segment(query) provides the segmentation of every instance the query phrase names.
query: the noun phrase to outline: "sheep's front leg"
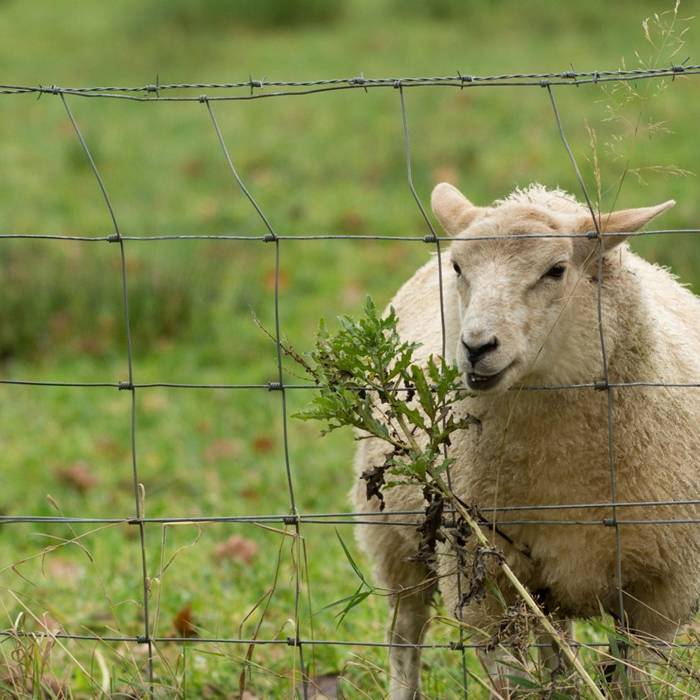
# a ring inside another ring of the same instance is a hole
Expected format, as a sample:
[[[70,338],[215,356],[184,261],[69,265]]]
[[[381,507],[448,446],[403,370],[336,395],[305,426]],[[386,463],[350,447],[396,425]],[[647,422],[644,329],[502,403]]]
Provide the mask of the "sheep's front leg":
[[[399,591],[392,596],[393,613],[388,632],[388,641],[397,645],[417,645],[422,643],[429,618],[429,602],[434,590],[431,586],[428,590]],[[414,646],[392,646],[390,650],[390,700],[418,700],[420,696],[420,666],[421,648]]]
[[[563,659],[556,642],[549,634],[543,632],[537,635],[537,643],[540,645],[538,651],[539,662],[543,669],[546,669],[551,676],[567,668],[564,664],[568,663]],[[560,624],[559,628],[567,642],[574,641],[572,622],[567,620]]]

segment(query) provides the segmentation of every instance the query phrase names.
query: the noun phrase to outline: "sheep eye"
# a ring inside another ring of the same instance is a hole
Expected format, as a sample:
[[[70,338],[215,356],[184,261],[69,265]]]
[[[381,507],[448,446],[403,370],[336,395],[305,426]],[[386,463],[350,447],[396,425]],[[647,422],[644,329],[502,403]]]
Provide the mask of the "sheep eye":
[[[455,262],[453,262],[453,268],[455,272],[457,275],[461,275],[461,267]]]
[[[547,271],[543,276],[543,278],[561,279],[564,275],[566,269],[565,265],[561,264],[557,264],[550,267]]]

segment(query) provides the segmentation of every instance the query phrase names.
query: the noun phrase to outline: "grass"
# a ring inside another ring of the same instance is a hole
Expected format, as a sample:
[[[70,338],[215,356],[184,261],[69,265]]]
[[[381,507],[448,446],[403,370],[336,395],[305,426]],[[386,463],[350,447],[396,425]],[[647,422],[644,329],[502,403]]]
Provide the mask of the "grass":
[[[634,50],[647,51],[640,23],[658,4],[617,3],[613,14],[601,0],[566,9],[539,0],[529,4],[527,18],[513,1],[472,4],[473,12],[445,20],[367,0],[351,0],[334,24],[269,29],[234,23],[184,23],[157,20],[134,0],[109,5],[6,2],[0,4],[0,62],[7,83],[84,85],[237,79],[440,74],[607,68],[634,62]],[[234,161],[274,225],[282,233],[335,232],[421,235],[425,228],[406,186],[398,95],[392,89],[214,105]],[[275,349],[252,321],[254,313],[267,328],[273,325],[274,249],[269,244],[196,242],[126,244],[136,381],[264,383],[276,379]],[[137,456],[149,517],[276,513],[289,510],[279,393],[154,388],[137,391]],[[124,234],[262,232],[261,224],[231,178],[202,104],[140,104],[73,98],[69,102],[102,172]],[[117,248],[109,244],[5,241],[0,246],[0,377],[111,382],[127,379]],[[16,514],[129,517],[134,510],[129,443],[129,394],[115,390],[2,386],[0,512]],[[199,636],[252,636],[262,601],[279,573],[258,637],[284,639],[294,635],[294,569],[300,563],[289,534],[248,524],[148,526],[146,536],[151,608],[163,637],[177,634],[175,618],[189,606]],[[416,185],[424,202],[437,180],[451,179],[480,204],[534,180],[578,191],[556,131],[545,92],[535,89],[424,89],[406,90]],[[139,544],[134,525],[9,525],[0,530],[0,601],[3,626],[108,635],[142,634]],[[110,234],[107,211],[57,97],[0,96],[0,227],[3,232]],[[418,242],[319,242],[281,244],[281,317],[283,332],[297,347],[308,348],[319,318],[358,312],[367,292],[383,304],[431,250]],[[669,165],[692,171],[698,158],[691,106],[697,102],[700,81],[679,79],[643,106],[650,123],[668,122],[671,132],[650,133],[606,119],[606,105],[619,98],[595,86],[556,91],[565,126],[592,192],[596,190],[588,126],[597,132],[604,207],[612,204],[626,161],[633,167]],[[44,642],[24,638],[0,643],[6,685],[16,688],[15,663],[22,679],[54,679],[77,699],[143,687],[144,647],[116,643]],[[331,603],[354,593],[359,583],[330,526],[303,527],[307,558],[298,634],[322,639],[382,640],[386,612],[382,596],[370,596],[338,625]],[[298,507],[303,513],[346,510],[353,440],[345,433],[320,439],[314,426],[289,421],[290,462]],[[234,645],[160,644],[155,664],[161,697],[234,697],[247,649]],[[325,646],[304,650],[316,676],[343,671],[345,697],[377,697],[386,682],[384,650]],[[645,205],[674,197],[679,205],[663,220],[663,226],[694,226],[700,217],[695,178],[650,171],[642,184],[627,176],[617,206]],[[258,697],[289,697],[297,650],[284,645],[256,647],[247,688]],[[635,240],[646,257],[668,265],[697,290],[700,284],[700,254],[695,236]],[[460,673],[454,652],[437,650],[427,653],[424,679],[428,698],[453,697]],[[251,564],[216,553],[233,533],[258,544]],[[341,537],[364,568],[347,526],[338,526]],[[304,392],[289,392],[289,413],[305,405]],[[453,641],[455,632],[437,625],[431,641]],[[638,102],[617,106],[617,114],[635,118]],[[581,634],[604,640],[602,627],[586,627]],[[695,34],[689,33],[684,52],[694,57]],[[619,143],[622,161],[604,144]]]

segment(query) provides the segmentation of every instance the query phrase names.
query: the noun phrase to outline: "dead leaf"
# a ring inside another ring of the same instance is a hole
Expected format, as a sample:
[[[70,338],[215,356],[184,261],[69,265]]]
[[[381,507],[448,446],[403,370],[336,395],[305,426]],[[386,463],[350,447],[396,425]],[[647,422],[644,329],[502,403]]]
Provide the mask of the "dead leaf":
[[[252,447],[253,451],[257,454],[261,454],[268,453],[274,448],[274,443],[271,437],[266,435],[262,435],[257,437],[253,440]]]
[[[3,690],[3,698],[7,700],[18,700],[29,697],[51,698],[53,700],[67,700],[69,696],[69,689],[65,684],[54,676],[44,673],[39,680],[38,687],[35,688],[35,679],[32,674],[28,674],[24,668],[14,663],[4,667],[0,673],[0,686]]]
[[[45,569],[51,578],[59,579],[63,583],[75,584],[84,574],[84,569],[75,562],[67,558],[55,555],[48,556],[45,562]]]
[[[196,425],[198,432],[205,434],[210,433],[212,429],[211,421],[205,419],[201,419]]]
[[[275,282],[276,272],[274,268],[265,274],[264,281],[265,288],[269,291],[275,291]],[[289,285],[289,278],[287,273],[284,269],[280,269],[279,274],[279,288],[281,292],[287,289]]]
[[[179,611],[175,616],[173,620],[173,626],[178,637],[185,638],[193,638],[199,636],[192,614],[192,607],[189,603]]]
[[[97,446],[98,450],[107,456],[113,458],[121,457],[126,452],[124,445],[113,437],[111,435],[103,434],[97,438]]]
[[[258,544],[254,541],[239,535],[233,534],[226,541],[216,546],[215,553],[215,558],[219,560],[232,560],[239,561],[245,564],[251,564],[259,549]]]
[[[310,700],[339,700],[343,697],[340,691],[340,680],[341,676],[337,674],[328,674],[311,679],[310,684]]]
[[[141,407],[145,413],[153,414],[161,412],[167,405],[167,400],[164,394],[153,391],[145,392],[141,401]]]
[[[342,303],[348,307],[352,308],[358,305],[366,293],[366,288],[362,286],[357,280],[351,280],[342,288]]]
[[[62,467],[55,470],[55,475],[57,479],[66,485],[73,488],[83,494],[96,486],[99,482],[96,476],[86,462],[80,461],[69,467]]]
[[[365,219],[357,210],[346,210],[340,214],[338,222],[343,233],[354,233],[354,234],[362,232],[365,230]]]
[[[214,440],[205,450],[204,455],[206,461],[210,463],[219,461],[224,459],[238,456],[241,452],[242,446],[239,441],[225,438]]]
[[[444,165],[433,169],[432,175],[432,182],[447,182],[456,185],[459,178],[459,171],[455,166],[449,165]]]
[[[251,487],[241,489],[239,494],[243,499],[256,502],[260,501],[260,494],[258,489]]]

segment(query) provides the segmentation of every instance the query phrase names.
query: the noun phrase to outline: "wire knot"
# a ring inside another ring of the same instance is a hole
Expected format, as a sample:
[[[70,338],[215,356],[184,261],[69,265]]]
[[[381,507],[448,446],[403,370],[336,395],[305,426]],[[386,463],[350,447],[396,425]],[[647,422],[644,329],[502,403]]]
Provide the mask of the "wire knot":
[[[463,643],[462,642],[458,642],[450,641],[449,646],[450,650],[457,651],[463,651],[465,647]]]
[[[132,391],[134,390],[134,386],[132,382],[128,381],[120,381],[118,384],[118,390],[121,391]]]
[[[277,238],[274,234],[270,233],[267,233],[263,238],[264,243],[265,242],[274,242],[278,239]]]
[[[282,520],[285,525],[297,525],[299,522],[299,516],[297,515],[285,515],[287,516],[283,516]]]
[[[603,521],[603,525],[607,527],[614,527],[618,524],[615,518],[609,517],[611,518],[604,518]]]
[[[540,87],[545,88],[549,88],[551,83],[550,82],[549,80],[545,79],[544,79],[539,82]]]
[[[282,384],[279,382],[269,382],[268,385],[268,391],[277,391],[282,390]]]
[[[597,391],[604,391],[608,389],[609,388],[609,384],[606,378],[602,380],[596,381],[594,384],[594,389]]]
[[[396,89],[401,89],[402,87],[402,83],[401,79],[395,79],[393,83],[393,87]]]
[[[122,239],[121,238],[119,233],[115,233],[108,235],[107,240],[109,242],[118,242]]]
[[[139,644],[147,644],[151,641],[149,637],[147,636],[138,636],[136,639],[136,643]]]
[[[198,101],[201,103],[208,103],[209,99],[207,95],[205,94],[198,96]]]
[[[159,90],[159,86],[155,84],[148,84],[150,85],[146,85],[144,89],[148,93],[155,93],[157,94]]]
[[[351,79],[348,82],[352,85],[362,86],[367,93],[367,79],[362,75],[359,76]]]
[[[462,75],[460,71],[458,69],[457,74],[458,75],[461,85],[461,89],[463,89],[465,83],[472,83],[473,81],[473,76],[468,76]]]

